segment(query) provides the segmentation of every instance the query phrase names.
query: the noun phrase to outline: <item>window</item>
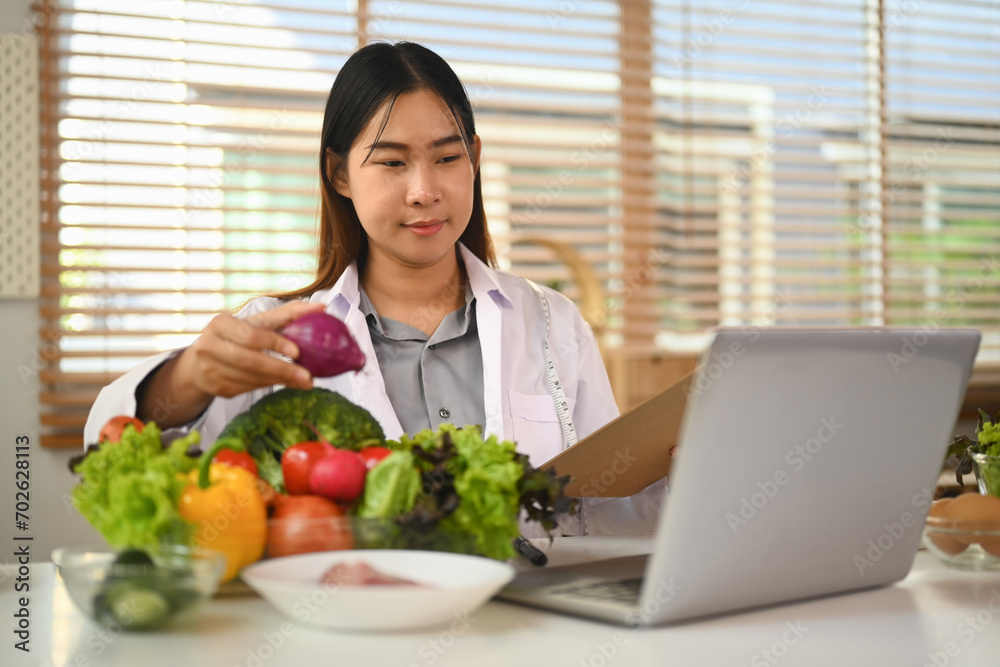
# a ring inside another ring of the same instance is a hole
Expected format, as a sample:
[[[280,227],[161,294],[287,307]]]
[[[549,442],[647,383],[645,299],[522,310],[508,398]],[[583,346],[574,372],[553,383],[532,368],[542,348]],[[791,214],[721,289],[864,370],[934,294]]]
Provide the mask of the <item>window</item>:
[[[78,447],[87,411],[99,388],[144,357],[188,343],[214,314],[262,293],[291,290],[311,279],[318,207],[318,144],[324,97],[345,58],[364,41],[409,39],[428,45],[450,61],[469,89],[484,145],[482,169],[487,213],[503,266],[581,298],[573,273],[545,241],[569,243],[592,269],[606,297],[594,313],[605,346],[695,353],[714,325],[972,325],[985,331],[981,365],[1000,355],[1000,283],[995,256],[1000,242],[1000,3],[993,1],[757,0],[521,0],[493,5],[455,0],[368,0],[334,3],[317,0],[63,0],[42,5],[43,344],[51,363],[41,378],[45,445]]]

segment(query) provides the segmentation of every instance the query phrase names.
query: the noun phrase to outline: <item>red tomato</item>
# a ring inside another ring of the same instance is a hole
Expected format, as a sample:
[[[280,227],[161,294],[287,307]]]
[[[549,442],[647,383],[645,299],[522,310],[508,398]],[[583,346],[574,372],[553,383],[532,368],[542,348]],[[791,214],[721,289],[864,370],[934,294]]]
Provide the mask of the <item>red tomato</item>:
[[[352,502],[363,492],[367,470],[365,462],[358,453],[348,450],[335,449],[330,454],[315,463],[309,475],[309,483],[311,491],[316,494],[335,501],[344,502]]]
[[[370,470],[390,454],[393,451],[385,447],[377,446],[371,446],[361,449],[358,453],[364,461],[366,465],[366,469]]]
[[[143,430],[144,424],[141,420],[131,416],[120,415],[112,418],[102,427],[99,436],[99,443],[108,442],[115,443],[120,442],[125,426],[132,424],[138,433]]]
[[[246,452],[239,452],[228,449],[223,449],[213,458],[213,462],[225,464],[230,466],[242,468],[250,472],[256,477],[258,474],[258,469],[256,463],[251,455]]]
[[[287,492],[292,495],[310,494],[309,475],[315,463],[335,450],[326,442],[311,441],[299,443],[288,448],[282,455],[281,463],[284,482]]]
[[[276,509],[269,523],[267,553],[270,558],[321,551],[352,549],[354,544],[350,517],[346,516],[337,504],[325,498],[313,495],[302,495],[296,496],[278,495],[276,503]]]

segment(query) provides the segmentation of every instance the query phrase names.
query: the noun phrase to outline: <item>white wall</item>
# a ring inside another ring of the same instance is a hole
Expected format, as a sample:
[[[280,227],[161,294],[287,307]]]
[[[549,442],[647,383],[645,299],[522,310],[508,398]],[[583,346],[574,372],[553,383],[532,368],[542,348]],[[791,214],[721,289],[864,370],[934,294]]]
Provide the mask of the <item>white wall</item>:
[[[31,552],[34,561],[49,560],[53,547],[71,544],[100,544],[102,540],[65,500],[76,481],[67,466],[68,459],[79,451],[49,450],[39,447],[39,409],[37,376],[30,371],[38,367],[39,331],[38,301],[34,299],[18,300],[0,299],[0,555],[0,562],[12,562],[14,550],[12,536],[32,535]],[[15,438],[26,435],[30,440],[30,513],[29,530],[21,532],[14,527],[15,493]],[[31,0],[3,0],[0,4],[0,33],[32,34]],[[38,221],[26,220],[25,224],[37,224]],[[0,105],[0,114],[4,113],[5,105]]]

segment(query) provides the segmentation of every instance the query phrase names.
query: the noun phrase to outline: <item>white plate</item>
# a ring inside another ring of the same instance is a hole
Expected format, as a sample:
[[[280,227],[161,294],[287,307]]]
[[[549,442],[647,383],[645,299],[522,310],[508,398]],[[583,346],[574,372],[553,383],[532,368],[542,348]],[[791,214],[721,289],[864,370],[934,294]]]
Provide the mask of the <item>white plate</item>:
[[[244,569],[241,574],[243,580],[290,619],[305,624],[352,630],[404,630],[439,626],[459,621],[479,608],[514,577],[514,569],[509,564],[485,558],[451,553],[403,550],[347,550],[304,554],[261,561]],[[336,563],[363,561],[380,572],[408,579],[423,586],[370,585],[344,586],[319,584],[323,573]]]

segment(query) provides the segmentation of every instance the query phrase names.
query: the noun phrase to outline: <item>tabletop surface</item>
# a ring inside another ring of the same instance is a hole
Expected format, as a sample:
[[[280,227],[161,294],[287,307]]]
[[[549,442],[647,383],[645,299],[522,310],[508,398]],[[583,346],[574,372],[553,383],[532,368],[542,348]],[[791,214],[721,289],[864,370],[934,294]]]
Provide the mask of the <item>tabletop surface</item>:
[[[298,625],[282,616],[264,600],[252,595],[216,597],[193,616],[159,632],[113,634],[93,624],[75,609],[51,563],[33,563],[30,576],[30,654],[15,649],[13,613],[19,608],[15,569],[0,569],[0,611],[4,617],[0,665],[169,667],[267,667],[323,665],[451,666],[565,665],[569,666],[724,665],[894,666],[997,665],[1000,659],[1000,599],[1000,573],[975,573],[948,569],[925,551],[920,551],[907,578],[893,586],[722,616],[662,628],[634,629],[553,614],[498,601],[439,629],[389,634],[344,633]],[[558,562],[645,551],[649,541],[578,538],[557,545]]]

